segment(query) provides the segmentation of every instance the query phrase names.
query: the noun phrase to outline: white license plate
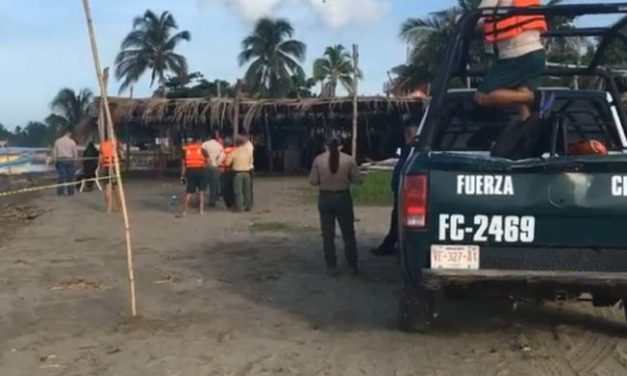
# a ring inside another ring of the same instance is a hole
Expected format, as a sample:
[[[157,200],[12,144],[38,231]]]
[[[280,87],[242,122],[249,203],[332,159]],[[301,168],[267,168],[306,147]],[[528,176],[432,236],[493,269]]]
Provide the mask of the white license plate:
[[[431,269],[454,269],[475,270],[479,270],[479,262],[480,250],[479,246],[457,245],[431,245]]]

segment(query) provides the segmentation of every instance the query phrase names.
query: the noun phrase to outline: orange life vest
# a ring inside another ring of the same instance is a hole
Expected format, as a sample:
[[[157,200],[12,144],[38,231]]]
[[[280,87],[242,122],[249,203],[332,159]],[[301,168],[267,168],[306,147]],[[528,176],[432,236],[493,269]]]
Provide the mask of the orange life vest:
[[[227,171],[231,168],[227,164],[228,157],[235,151],[235,147],[225,147],[223,151],[224,155],[224,157],[221,162],[219,167],[222,172]]]
[[[609,154],[608,150],[606,146],[602,143],[597,140],[591,139],[593,140],[583,140],[576,143],[570,144],[568,150],[569,155],[577,155],[581,156],[590,155],[595,155],[604,156]]]
[[[207,162],[206,158],[203,154],[203,149],[201,144],[191,144],[183,147],[184,153],[185,166],[188,168],[203,168],[207,166]]]
[[[117,150],[113,141],[107,140],[109,141],[102,141],[100,148],[100,163],[102,167],[107,168],[113,167],[117,156]]]
[[[548,25],[546,19],[543,15],[517,15],[504,18],[500,18],[496,16],[486,16],[484,24],[484,29],[485,41],[490,44],[493,44],[515,38],[525,32],[534,30],[542,32],[548,31]],[[512,6],[517,8],[534,7],[538,7],[542,5],[540,0],[514,0]]]

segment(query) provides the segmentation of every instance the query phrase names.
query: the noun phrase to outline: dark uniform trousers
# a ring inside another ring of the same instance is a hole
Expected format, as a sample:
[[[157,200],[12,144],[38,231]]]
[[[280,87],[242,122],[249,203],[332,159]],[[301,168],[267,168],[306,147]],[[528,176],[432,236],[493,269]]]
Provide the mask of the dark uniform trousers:
[[[387,253],[395,253],[398,239],[398,196],[395,192],[393,207],[390,220],[390,225],[388,233],[384,239],[379,249]]]
[[[346,261],[347,265],[354,268],[357,267],[357,250],[354,225],[354,213],[352,199],[349,191],[320,191],[319,198],[319,209],[325,259],[327,266],[332,267],[337,266],[337,259],[335,245],[335,227],[336,219],[339,224],[344,244]]]

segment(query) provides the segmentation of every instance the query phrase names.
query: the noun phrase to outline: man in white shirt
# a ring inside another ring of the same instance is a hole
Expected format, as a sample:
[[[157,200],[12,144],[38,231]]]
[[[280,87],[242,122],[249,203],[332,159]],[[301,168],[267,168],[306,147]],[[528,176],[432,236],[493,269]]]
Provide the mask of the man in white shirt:
[[[223,147],[217,139],[215,131],[207,141],[202,144],[202,146],[207,152],[209,156],[209,163],[207,169],[207,178],[209,194],[209,207],[215,207],[218,199],[220,186],[220,172],[219,165],[224,156],[224,151]]]
[[[57,189],[57,195],[62,196],[66,195],[71,196],[74,194],[75,188],[74,186],[75,178],[76,165],[78,157],[78,152],[76,142],[71,137],[71,131],[68,129],[62,137],[58,138],[55,142],[53,150],[53,158],[58,174],[58,184],[68,184],[65,186],[59,186]]]

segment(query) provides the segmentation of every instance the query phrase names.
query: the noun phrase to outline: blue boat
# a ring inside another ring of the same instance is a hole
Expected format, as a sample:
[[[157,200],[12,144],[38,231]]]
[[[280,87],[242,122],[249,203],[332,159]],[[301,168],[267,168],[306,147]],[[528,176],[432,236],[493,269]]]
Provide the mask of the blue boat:
[[[31,157],[25,154],[17,153],[0,153],[0,174],[20,174],[28,171],[33,160]]]

